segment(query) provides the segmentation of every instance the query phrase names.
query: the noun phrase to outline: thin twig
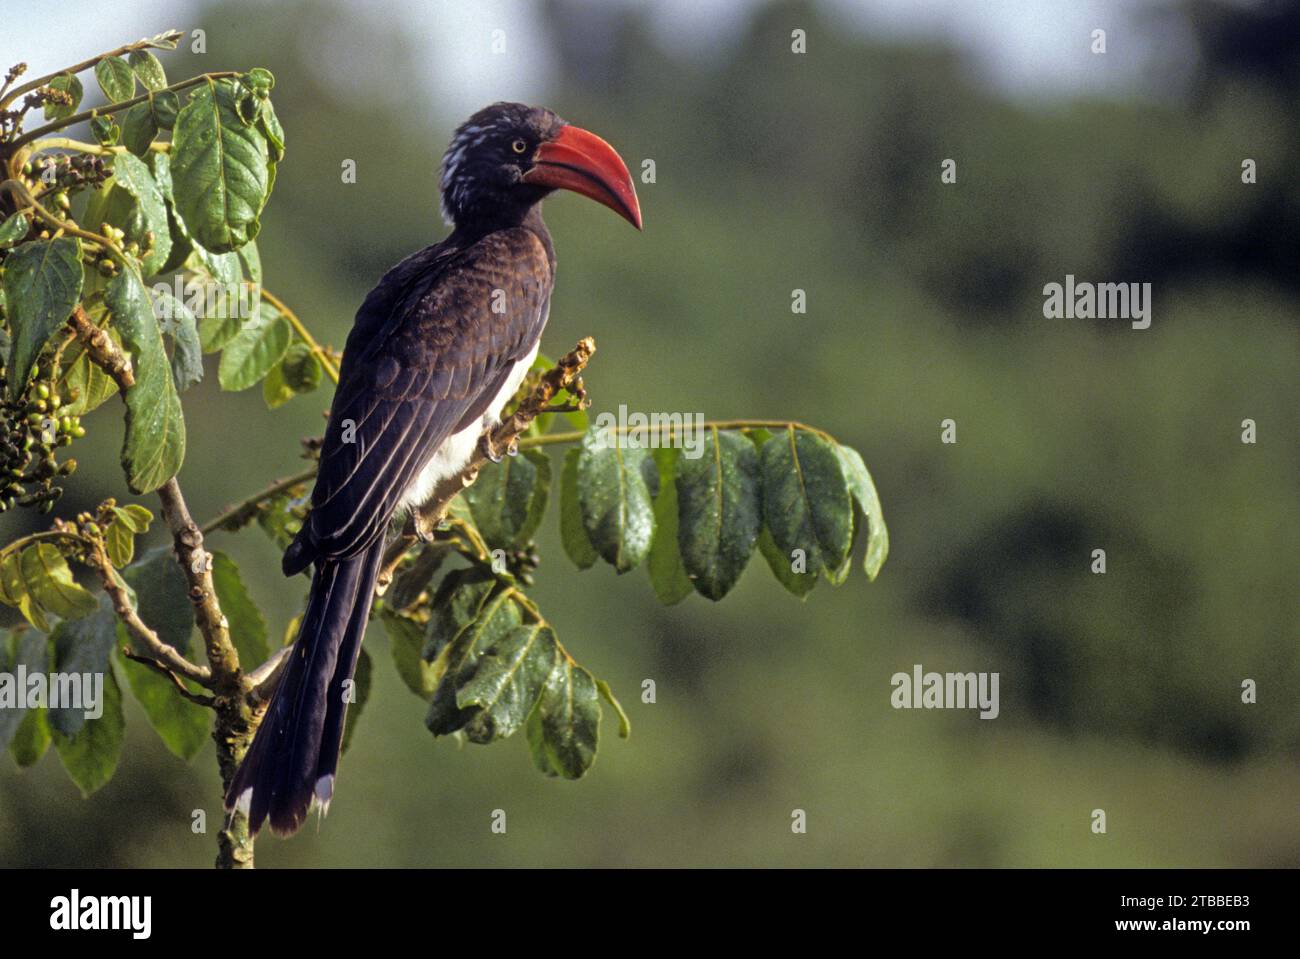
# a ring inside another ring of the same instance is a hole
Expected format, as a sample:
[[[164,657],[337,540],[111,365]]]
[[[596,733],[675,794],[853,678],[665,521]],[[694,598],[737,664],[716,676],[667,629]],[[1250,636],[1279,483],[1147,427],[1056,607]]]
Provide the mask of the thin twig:
[[[203,82],[237,77],[242,74],[232,71],[223,71],[202,74],[171,85],[160,91],[149,91],[137,97],[85,111],[45,125],[21,136],[5,145],[6,150],[16,153],[19,148],[50,133],[102,116],[110,115],[147,101],[163,92],[178,92]]]
[[[154,48],[153,37],[133,42],[101,54],[59,71],[42,76],[14,89],[0,100],[0,109],[5,107],[22,95],[46,85],[58,77],[67,74],[74,75],[93,68],[102,60],[127,54],[139,49],[147,49]],[[172,30],[158,36],[165,36],[177,42],[185,35],[182,31]]]
[[[226,528],[236,528],[244,524],[254,516],[262,503],[276,496],[312,479],[317,474],[317,467],[314,466],[302,472],[277,481],[261,491],[230,507],[200,527],[201,533],[206,534]]]
[[[134,652],[128,646],[123,646],[121,652],[127,659],[150,667],[171,680],[182,697],[198,705],[213,709],[216,701],[214,697],[192,693],[184,684],[178,675],[151,657],[140,655]]]

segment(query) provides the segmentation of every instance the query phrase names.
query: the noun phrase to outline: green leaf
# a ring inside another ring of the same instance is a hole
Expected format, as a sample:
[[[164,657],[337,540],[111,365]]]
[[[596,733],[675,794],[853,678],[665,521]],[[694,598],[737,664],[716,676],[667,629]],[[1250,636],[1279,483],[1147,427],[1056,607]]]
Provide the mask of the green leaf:
[[[182,392],[201,381],[203,376],[202,345],[195,317],[188,307],[160,285],[155,290],[157,297],[154,311],[160,315],[160,327],[162,332],[171,338],[173,346],[170,362],[173,379],[178,391]]]
[[[212,577],[215,590],[222,609],[228,620],[231,638],[239,655],[240,662],[245,671],[251,670],[265,661],[270,654],[268,643],[266,621],[249,595],[234,561],[225,552],[213,551]]]
[[[654,505],[654,533],[647,564],[652,586],[657,597],[663,605],[674,605],[690,595],[694,588],[683,564],[678,545],[678,501],[676,484],[674,480],[677,459],[682,451],[672,447],[662,447],[655,450],[654,456],[659,473],[659,490]]]
[[[385,604],[395,611],[405,610],[412,606],[430,589],[432,580],[454,547],[445,542],[433,542],[423,546],[412,562],[397,572],[385,596]]]
[[[154,122],[159,129],[165,129],[169,130],[173,128],[180,109],[180,101],[176,93],[171,91],[162,91],[150,97],[149,103]]]
[[[49,672],[50,648],[49,638],[43,633],[30,630],[19,632],[0,632],[0,671],[8,673],[16,678],[20,666],[24,668],[28,677]],[[45,711],[43,707],[29,709],[26,705],[26,689],[15,688],[15,702],[5,704],[0,710],[0,748],[11,747],[20,738],[25,724],[30,720],[35,726],[39,722],[33,718],[32,713]],[[28,734],[34,747],[39,730],[29,729]],[[31,765],[20,761],[19,766]]]
[[[122,705],[122,694],[110,665],[103,673],[103,691],[102,714],[99,718],[87,720],[82,728],[73,736],[67,736],[56,728],[53,732],[53,741],[63,766],[85,798],[108,783],[116,771],[125,735],[125,723]]]
[[[130,489],[136,493],[150,492],[162,485],[179,471],[185,454],[185,427],[180,400],[175,388],[160,332],[149,297],[137,275],[128,269],[110,281],[106,294],[106,301],[125,346],[132,358],[136,384],[126,392],[126,427],[121,459]]]
[[[111,57],[100,60],[96,65],[94,72],[99,85],[107,99],[112,103],[119,103],[131,99],[135,94],[135,76],[129,64],[119,57]]]
[[[523,548],[531,540],[544,515],[551,481],[550,459],[539,450],[524,450],[520,455],[504,457],[500,463],[487,466],[481,471],[475,484],[466,489],[463,495],[469,506],[475,524],[490,548],[507,550]]]
[[[802,600],[810,593],[815,586],[820,574],[817,568],[808,568],[806,554],[804,561],[805,572],[796,572],[794,568],[796,558],[785,552],[776,544],[769,529],[765,526],[761,529],[757,544],[759,551],[763,556],[776,579],[791,593]]]
[[[323,369],[319,360],[314,351],[304,343],[295,343],[287,352],[281,363],[285,380],[288,386],[300,393],[313,391],[320,386],[323,375]]]
[[[188,654],[194,629],[194,612],[188,593],[188,584],[169,546],[160,546],[147,551],[132,565],[123,571],[122,578],[134,592],[135,604],[141,619],[151,627],[163,642],[174,647],[183,655]]]
[[[352,699],[346,713],[344,728],[340,752],[346,752],[350,746],[355,726],[370,695],[372,667],[371,658],[363,647],[359,653],[352,679]]]
[[[544,685],[553,669],[557,655],[557,642],[552,628],[536,623],[517,626],[494,643],[478,660],[473,672],[457,692],[457,706],[473,714],[462,730],[471,742],[482,744],[508,737],[524,726]]]
[[[124,571],[123,579],[142,619],[153,628],[161,640],[173,646],[184,655],[188,652],[194,621],[184,577],[167,547],[159,547],[146,554],[138,563]],[[149,723],[169,750],[179,758],[189,761],[210,741],[211,719],[205,708],[182,698],[169,679],[150,667],[122,657],[120,665],[134,696],[141,706]],[[118,646],[126,646],[141,654],[147,652],[120,622],[116,625]],[[193,692],[197,688],[187,682]]]
[[[138,157],[144,157],[149,151],[150,146],[158,133],[158,126],[149,102],[144,102],[134,106],[125,113],[121,126],[121,141],[128,151]]]
[[[270,99],[265,99],[258,117],[258,128],[267,141],[271,168],[282,160],[285,154],[285,134]],[[268,185],[268,194],[271,189]]]
[[[148,44],[155,49],[161,49],[172,50],[176,49],[179,40],[186,36],[180,31],[173,30],[155,35],[147,40]]]
[[[715,601],[723,598],[737,582],[752,554],[761,524],[761,504],[758,471],[758,455],[751,441],[733,432],[721,432],[714,426],[708,432],[699,457],[691,458],[683,453],[676,462],[676,484],[679,507],[677,536],[683,564],[697,591]]]
[[[631,736],[631,725],[630,720],[621,704],[615,696],[609,683],[603,680],[597,680],[596,684],[601,697],[614,709],[619,721],[619,737],[626,740]]]
[[[8,321],[13,338],[5,365],[9,383],[10,398],[18,399],[24,391],[33,366],[41,350],[57,330],[66,322],[80,298],[83,276],[80,241],[75,238],[62,237],[54,240],[41,240],[25,243],[11,251],[6,258],[3,285]]]
[[[133,696],[142,708],[147,720],[169,751],[179,758],[188,762],[211,740],[211,719],[207,709],[183,698],[169,679],[150,667],[123,657],[119,662]],[[118,623],[118,645],[131,643],[127,630]]]
[[[233,339],[224,347],[219,364],[218,379],[223,390],[237,391],[249,388],[259,382],[287,352],[293,335],[292,328],[284,317],[267,304],[261,304],[252,319],[243,325]]]
[[[649,456],[646,450],[634,445],[624,445],[620,438],[609,435],[606,431],[593,429],[583,438],[578,465],[577,489],[583,524],[592,545],[600,555],[621,574],[635,568],[648,554],[654,530],[653,505],[643,468]]]
[[[139,505],[132,504],[125,507],[114,507],[112,520],[104,531],[105,546],[109,557],[115,567],[124,568],[130,564],[134,555],[134,539],[136,535],[146,532],[152,517],[150,511]]]
[[[40,760],[50,746],[51,738],[45,707],[27,710],[9,745],[10,754],[20,768],[28,768]]]
[[[64,619],[76,619],[93,613],[98,605],[94,596],[76,583],[64,557],[56,548],[48,543],[37,543],[22,550],[20,561],[21,571],[28,592],[38,605],[47,612]]]
[[[254,239],[260,227],[258,219],[269,189],[265,139],[259,128],[244,124],[236,109],[237,85],[231,80],[219,80],[200,87],[177,117],[174,131],[171,166],[177,209],[192,238],[211,252],[229,252]]]
[[[399,675],[407,687],[418,696],[427,701],[432,698],[437,682],[433,665],[421,658],[425,640],[425,626],[385,608],[379,614],[389,639],[390,651]]]
[[[597,561],[598,555],[589,538],[583,525],[581,510],[578,497],[578,462],[581,455],[581,449],[573,448],[566,451],[561,477],[560,517],[562,546],[566,554],[579,569],[587,569]]]
[[[30,222],[23,213],[14,213],[0,224],[0,249],[7,249],[17,244],[25,238],[30,229]]]
[[[96,116],[90,119],[90,128],[94,139],[101,147],[111,147],[117,144],[121,136],[121,129],[113,116]]]
[[[313,391],[319,387],[323,374],[323,368],[313,351],[306,344],[299,342],[291,345],[280,362],[271,368],[263,382],[263,396],[269,408],[276,408],[301,393]]]
[[[527,736],[535,766],[545,774],[570,779],[579,779],[589,770],[595,759],[601,713],[599,689],[592,675],[561,652],[543,688],[536,706],[527,723]]]
[[[115,182],[133,198],[138,206],[143,228],[140,232],[141,242],[145,230],[153,233],[153,246],[148,255],[141,259],[142,270],[145,275],[153,275],[158,272],[169,257],[171,250],[171,236],[169,231],[165,199],[149,168],[142,159],[130,153],[115,154],[113,165]]]
[[[156,56],[147,50],[141,49],[130,52],[127,62],[143,86],[149,91],[158,92],[166,88],[168,84],[163,66]]]
[[[260,67],[256,67],[249,70],[242,78],[243,83],[251,90],[260,96],[265,96],[275,87],[275,78],[270,70]]]
[[[35,600],[29,591],[22,569],[22,558],[20,552],[12,552],[0,558],[0,602],[19,609],[28,622],[41,632],[48,633],[51,627],[43,609]]]
[[[86,677],[105,676],[104,683],[108,682],[107,674],[111,674],[111,656],[115,645],[117,620],[111,601],[105,593],[99,593],[96,612],[77,620],[64,620],[57,625],[50,637],[53,650],[52,672]],[[92,705],[88,698],[94,693],[83,686],[81,704],[77,707],[60,705],[57,709],[51,703],[47,719],[52,730],[68,738],[75,737],[83,728],[87,720],[85,713]]]
[[[446,577],[433,604],[435,611],[423,656],[432,662],[437,683],[425,722],[433,735],[448,735],[462,729],[473,715],[461,708],[457,701],[457,692],[472,677],[480,657],[522,622],[519,611],[508,590],[479,569],[452,572]]]
[[[889,538],[879,497],[873,480],[859,453],[850,447],[840,445],[837,450],[851,492],[867,519],[869,529],[863,569],[871,582],[875,580],[888,555],[889,547]]]
[[[105,550],[113,566],[120,569],[130,564],[134,555],[134,533],[126,526],[114,519],[104,531]]]
[[[60,411],[67,415],[80,416],[93,410],[117,393],[117,385],[97,364],[90,360],[79,340],[73,340],[63,351],[62,362],[57,382],[57,391],[65,399]],[[118,342],[114,333],[110,329],[109,336]],[[75,391],[77,399],[70,399]]]
[[[262,283],[263,275],[259,251],[255,241],[250,241],[238,249],[237,255],[249,280],[257,285]]]
[[[853,508],[846,480],[835,447],[817,434],[789,427],[764,444],[759,457],[764,521],[781,552],[788,556],[794,549],[803,550],[809,568],[833,573],[841,567],[850,550],[853,531]]]
[[[71,104],[54,104],[48,102],[44,104],[44,117],[46,121],[63,119],[73,115],[76,111],[83,97],[83,87],[80,81],[74,74],[64,74],[52,79],[48,85],[51,88],[69,93],[72,99]]]

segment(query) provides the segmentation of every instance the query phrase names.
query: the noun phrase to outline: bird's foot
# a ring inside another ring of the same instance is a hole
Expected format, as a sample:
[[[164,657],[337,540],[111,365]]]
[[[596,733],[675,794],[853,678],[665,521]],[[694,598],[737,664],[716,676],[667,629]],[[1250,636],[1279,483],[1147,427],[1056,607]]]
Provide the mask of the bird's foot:
[[[416,511],[412,513],[411,520],[412,532],[419,543],[430,543],[435,537],[435,533],[440,525]]]
[[[492,443],[489,434],[485,433],[480,436],[478,445],[480,451],[486,458],[494,463],[502,463],[503,455],[497,452]]]
[[[485,457],[494,463],[501,463],[505,455],[514,456],[518,454],[517,437],[512,438],[509,445],[503,453],[496,450],[488,434],[483,434],[479,440],[479,450]]]

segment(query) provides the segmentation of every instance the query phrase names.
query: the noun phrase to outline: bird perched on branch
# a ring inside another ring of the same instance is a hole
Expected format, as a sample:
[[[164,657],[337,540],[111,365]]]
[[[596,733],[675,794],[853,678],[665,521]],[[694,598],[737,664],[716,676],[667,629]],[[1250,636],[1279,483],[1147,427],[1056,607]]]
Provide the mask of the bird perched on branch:
[[[362,303],[348,338],[325,436],[308,519],[282,559],[286,576],[315,565],[309,599],[296,640],[264,718],[227,792],[226,809],[246,811],[253,833],[268,820],[274,833],[291,834],[299,828],[314,803],[327,808],[333,793],[346,712],[345,685],[352,676],[370,610],[389,520],[396,511],[418,508],[442,479],[456,475],[471,457],[485,428],[494,424],[533,362],[547,318],[555,271],[554,248],[541,214],[541,201],[555,190],[571,190],[608,206],[640,230],[641,215],[631,176],[617,152],[597,135],[565,122],[548,109],[498,102],[478,112],[457,129],[442,162],[442,212],[454,231],[443,241],[412,254],[388,271]]]

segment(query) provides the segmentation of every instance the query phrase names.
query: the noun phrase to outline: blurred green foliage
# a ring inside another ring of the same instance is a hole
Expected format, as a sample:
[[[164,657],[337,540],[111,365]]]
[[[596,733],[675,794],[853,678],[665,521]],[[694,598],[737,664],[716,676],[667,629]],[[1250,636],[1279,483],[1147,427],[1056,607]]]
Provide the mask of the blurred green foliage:
[[[633,716],[631,741],[607,736],[594,772],[578,784],[538,778],[516,741],[488,751],[432,739],[389,660],[383,629],[371,627],[372,689],[327,823],[289,842],[260,841],[259,865],[1300,865],[1297,544],[1297,190],[1294,50],[1248,10],[1200,4],[1187,8],[1201,55],[1186,96],[1153,87],[1124,98],[1024,105],[989,94],[951,50],[879,45],[835,26],[816,6],[768,6],[724,56],[684,61],[647,39],[650,11],[549,3],[545,10],[561,73],[547,105],[614,142],[633,168],[653,157],[658,181],[640,186],[645,234],[568,197],[546,206],[561,264],[545,349],[557,354],[588,333],[601,347],[586,379],[598,409],[699,410],[709,417],[774,416],[813,422],[864,453],[891,523],[891,558],[877,582],[816,591],[803,605],[774,585],[759,558],[721,605],[695,596],[671,609],[603,566],[579,574],[560,550],[556,510],[546,518],[535,596],[577,656],[610,681]],[[391,262],[443,235],[437,216],[436,161],[454,122],[418,75],[397,23],[386,51],[393,82],[365,103],[343,96],[348,64],[312,64],[309,46],[285,42],[309,8],[314,32],[346,31],[353,15],[343,3],[242,4],[228,0],[204,12],[229,61],[273,68],[279,115],[292,142],[259,238],[269,284],[326,340],[341,344],[363,294]],[[129,703],[126,753],[115,781],[85,804],[57,767],[0,771],[0,865],[207,865],[211,840],[188,829],[195,808],[216,828],[219,788],[208,747],[189,768],[172,758]],[[321,394],[268,413],[256,392],[219,395],[212,375],[186,397],[191,446],[182,480],[202,517],[298,467],[298,438],[321,431]],[[1001,672],[1001,718],[890,709],[890,675],[912,668]],[[1064,277],[1155,283],[1152,329],[1139,333],[1120,320],[1044,320],[1041,287]],[[296,612],[306,583],[280,578],[276,553],[262,537],[215,537],[236,558],[275,638]],[[115,427],[99,427],[79,455],[83,465],[60,510],[83,509],[120,490]],[[788,53],[792,23],[816,38],[805,57]],[[1106,809],[1110,834],[1091,835],[1088,815]],[[957,158],[958,184],[940,184],[940,162]],[[1107,574],[1089,573],[1092,549],[1107,549]],[[808,835],[790,834],[794,808],[808,811]],[[1240,183],[1245,156],[1257,160],[1260,183]],[[808,314],[790,314],[793,288],[807,290]],[[958,444],[939,443],[942,419],[957,421]],[[1244,418],[1258,421],[1258,444],[1239,442]],[[1259,704],[1241,704],[1244,678],[1259,683]],[[342,159],[357,160],[357,184],[339,182]],[[505,837],[489,831],[496,808],[509,815]],[[645,678],[657,684],[653,706],[637,695]],[[178,58],[176,76],[206,68]]]

